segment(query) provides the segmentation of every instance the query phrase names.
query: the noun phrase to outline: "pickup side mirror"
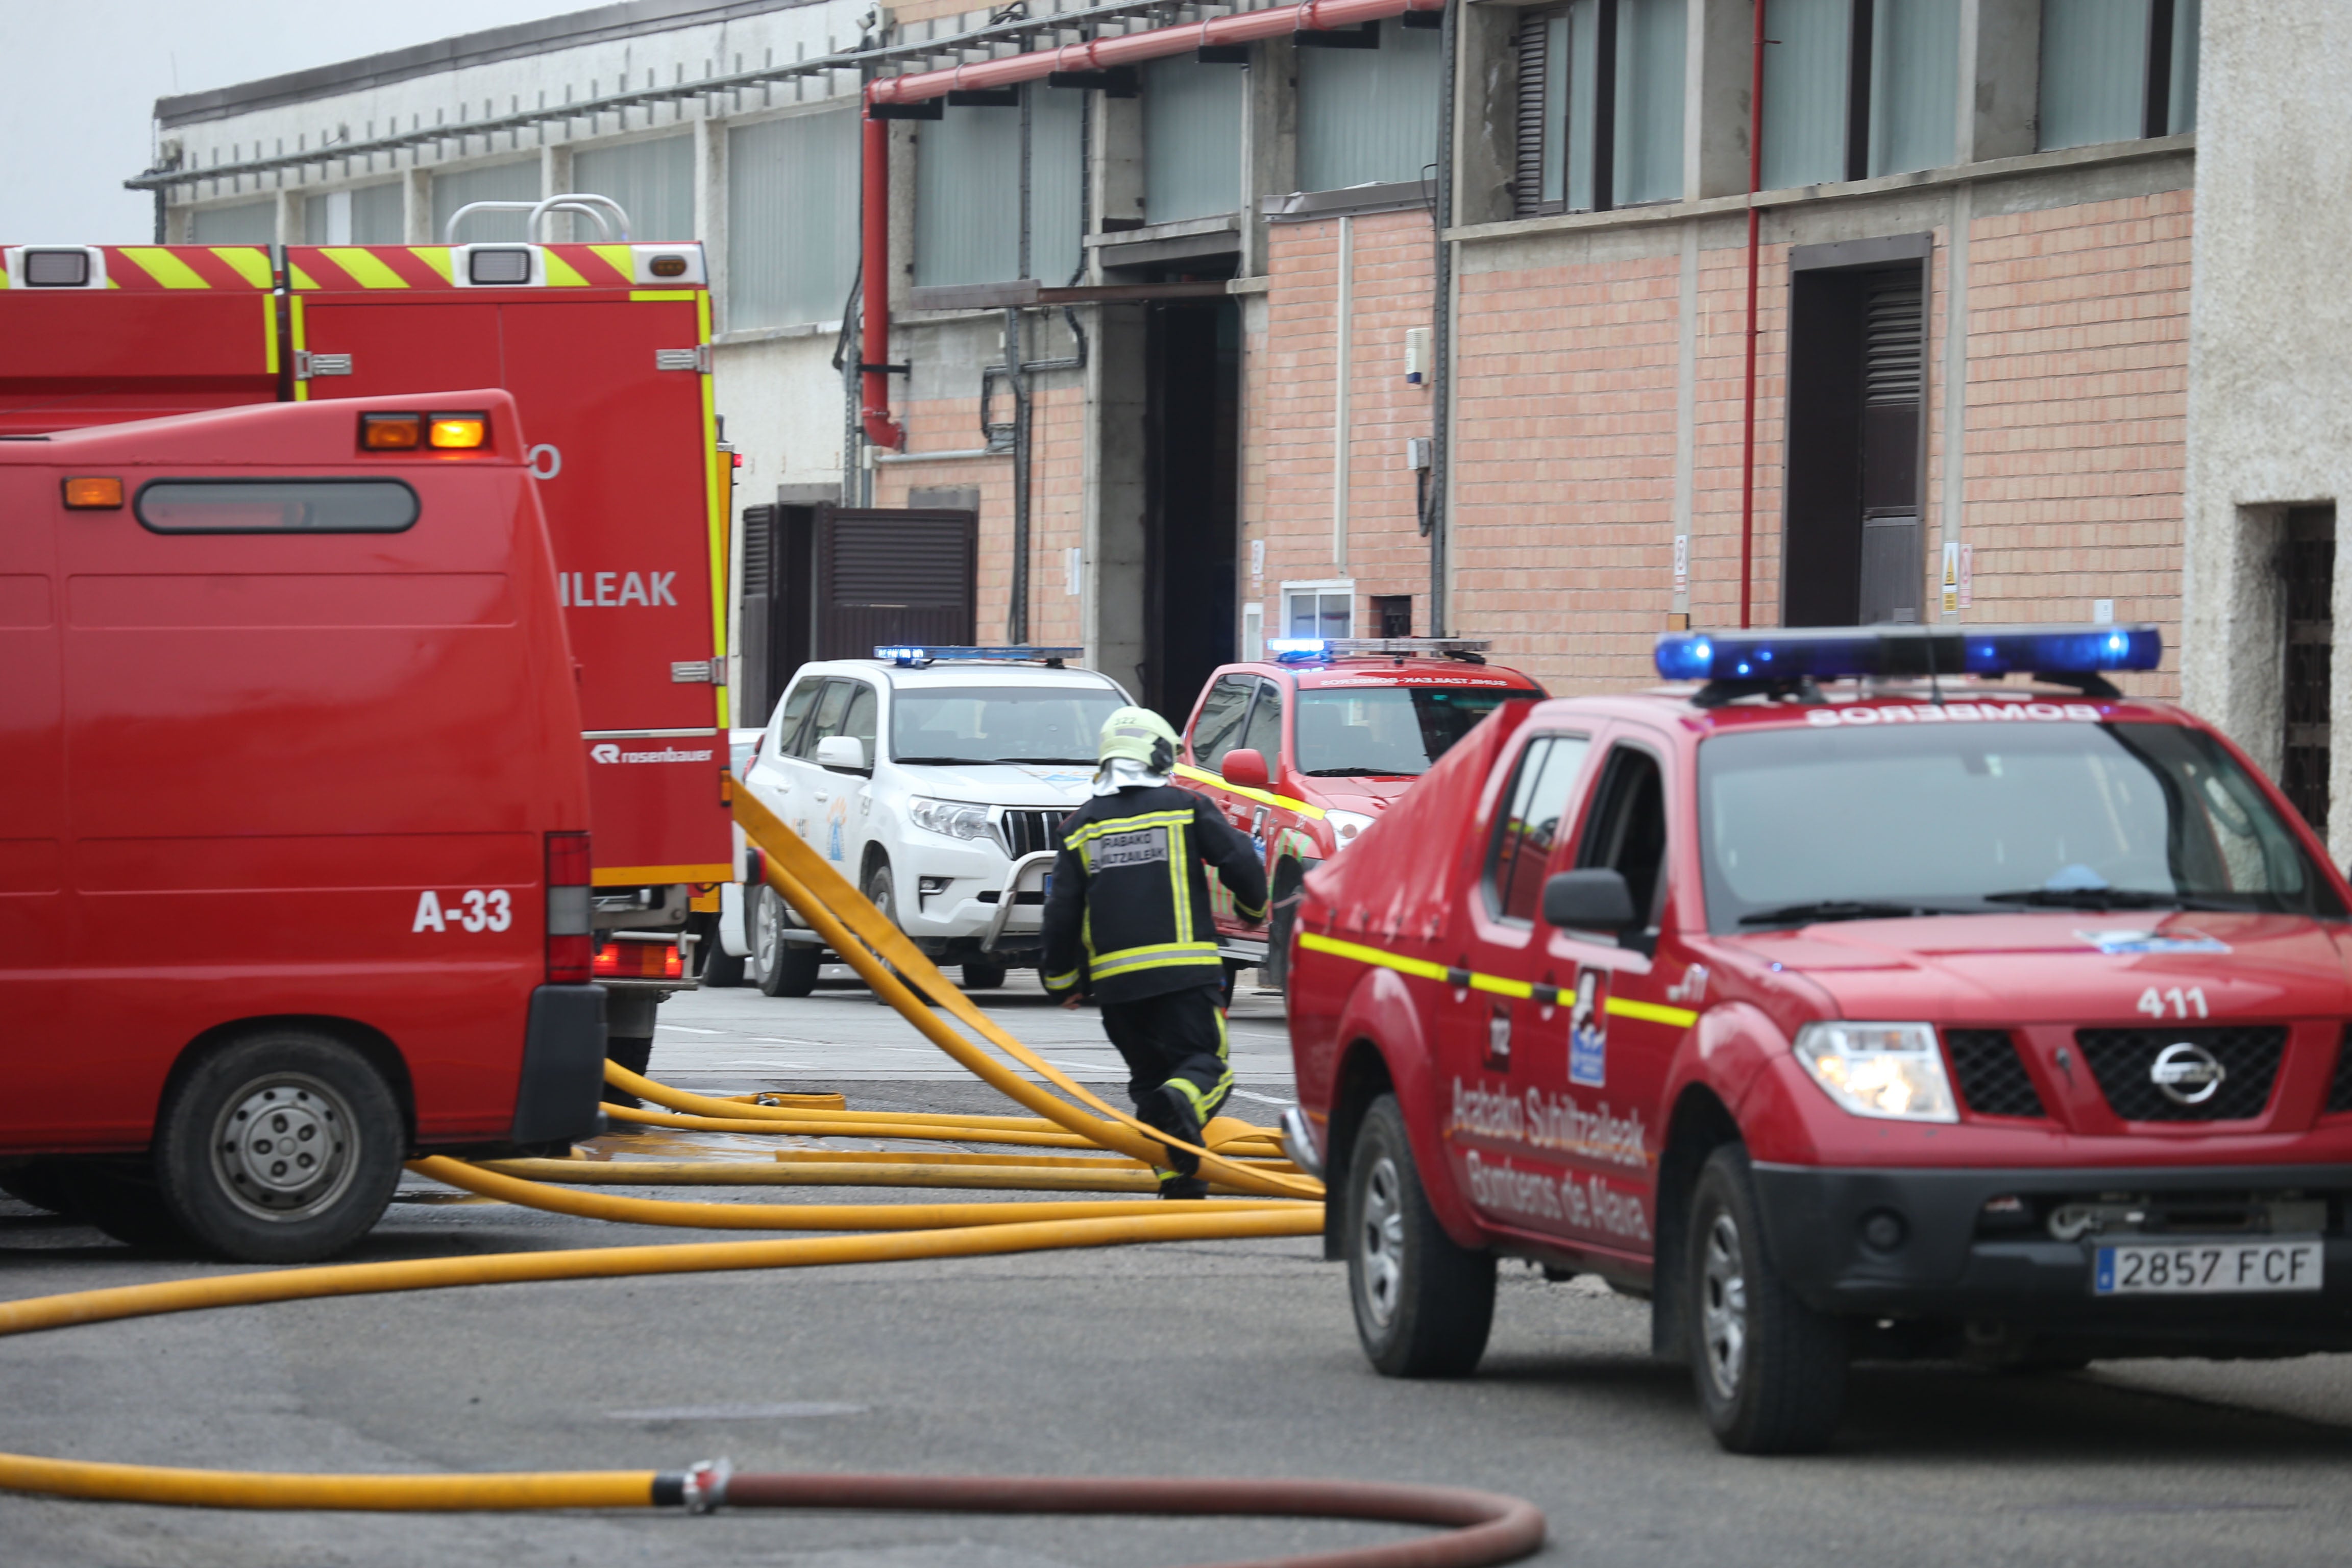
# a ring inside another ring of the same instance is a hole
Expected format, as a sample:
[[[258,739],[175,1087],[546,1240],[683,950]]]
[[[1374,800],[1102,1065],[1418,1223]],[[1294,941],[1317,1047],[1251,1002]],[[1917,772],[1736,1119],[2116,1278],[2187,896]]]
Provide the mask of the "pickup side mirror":
[[[1270,788],[1270,777],[1265,759],[1260,752],[1253,748],[1237,748],[1227,752],[1222,761],[1221,771],[1225,783],[1235,787],[1263,789]]]
[[[1547,923],[1563,929],[1620,933],[1637,928],[1642,922],[1623,875],[1614,868],[1594,868],[1559,872],[1548,879],[1543,889],[1542,911]]]
[[[860,773],[866,771],[867,763],[863,742],[854,736],[835,735],[819,740],[814,758],[818,765],[829,771]]]

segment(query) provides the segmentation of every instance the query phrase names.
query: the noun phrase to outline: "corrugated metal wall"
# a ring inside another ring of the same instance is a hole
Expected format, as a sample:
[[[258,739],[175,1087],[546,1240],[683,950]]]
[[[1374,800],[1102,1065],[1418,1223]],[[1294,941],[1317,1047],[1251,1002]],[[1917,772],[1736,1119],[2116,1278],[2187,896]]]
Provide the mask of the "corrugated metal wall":
[[[1956,124],[1960,0],[1874,0],[1874,16],[1869,173],[1873,175],[1941,167],[1952,160]]]
[[[1241,204],[1241,150],[1245,84],[1244,69],[1231,65],[1206,65],[1181,57],[1150,62],[1143,72],[1143,113],[1146,219],[1152,224],[1236,212]]]
[[[449,217],[470,202],[488,200],[538,200],[541,197],[539,159],[533,157],[432,177],[433,242],[442,242]],[[524,214],[486,214],[468,219],[459,242],[513,241],[525,239],[526,217]]]
[[[1417,181],[1435,156],[1440,78],[1440,33],[1430,29],[1408,29],[1392,20],[1380,23],[1381,47],[1373,50],[1308,48],[1297,49],[1297,181],[1302,191],[1330,190],[1363,184]]]
[[[202,244],[268,244],[276,241],[276,201],[272,199],[227,206],[199,208],[192,216],[191,240]]]
[[[730,131],[728,151],[729,203],[727,331],[839,320],[856,264],[859,209],[857,114],[852,108],[758,122]]]
[[[1766,50],[1764,98],[1763,181],[1766,189],[1778,189],[1844,179],[1848,63],[1852,17],[1851,0],[1773,0],[1767,16],[1777,44]]]
[[[1683,194],[1682,153],[1687,0],[1621,0],[1617,43],[1612,200],[1616,206],[1679,199]]]
[[[619,203],[627,214],[632,239],[645,241],[689,241],[697,237],[694,189],[695,160],[691,132],[578,152],[573,158],[572,189],[606,196]],[[574,219],[574,234],[583,240],[594,237],[594,223],[586,217]]]
[[[950,106],[939,122],[917,122],[915,254],[915,282],[920,287],[1008,281],[1019,277],[1020,116],[1016,109]]]
[[[1081,259],[1081,224],[1085,93],[1032,83],[1027,88],[1031,120],[1030,274],[1045,284],[1058,286],[1072,282]]]
[[[402,184],[397,181],[305,197],[303,242],[310,244],[400,244],[404,238],[404,196]]]

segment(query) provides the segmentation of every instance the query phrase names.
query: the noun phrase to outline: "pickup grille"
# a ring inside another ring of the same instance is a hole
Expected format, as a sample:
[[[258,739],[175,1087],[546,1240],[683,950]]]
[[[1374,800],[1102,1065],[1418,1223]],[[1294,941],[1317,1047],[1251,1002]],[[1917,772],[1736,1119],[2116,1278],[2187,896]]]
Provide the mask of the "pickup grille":
[[[1997,1029],[1945,1029],[1943,1034],[1963,1100],[1978,1115],[2039,1118],[2046,1115],[2045,1107],[2023,1064],[2010,1032]]]
[[[2076,1040],[2111,1108],[2125,1120],[2159,1121],[2237,1120],[2259,1116],[2266,1105],[2282,1059],[2287,1031],[2284,1026],[2112,1028],[2077,1030]],[[2194,1104],[2182,1104],[2165,1094],[2150,1078],[2150,1069],[2166,1047],[2183,1042],[2200,1047],[2222,1065],[2225,1077],[2209,1100]]]
[[[1001,812],[998,827],[1001,839],[1009,857],[1016,860],[1028,854],[1059,848],[1059,824],[1066,813],[1058,809],[1006,808]]]

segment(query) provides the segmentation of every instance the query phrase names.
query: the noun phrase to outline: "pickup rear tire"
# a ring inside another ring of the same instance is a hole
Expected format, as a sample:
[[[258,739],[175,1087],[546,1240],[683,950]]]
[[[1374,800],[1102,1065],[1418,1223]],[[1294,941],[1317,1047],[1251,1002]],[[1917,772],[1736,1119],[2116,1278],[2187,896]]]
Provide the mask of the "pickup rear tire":
[[[747,961],[753,982],[763,995],[802,997],[813,994],[821,971],[823,949],[814,944],[787,942],[783,937],[785,908],[782,899],[772,887],[762,884],[753,889],[749,916],[751,953]]]
[[[1460,1247],[1443,1229],[1427,1200],[1413,1162],[1400,1108],[1393,1095],[1382,1095],[1371,1104],[1357,1131],[1345,1193],[1349,1290],[1360,1339],[1371,1365],[1386,1375],[1406,1377],[1466,1376],[1476,1369],[1490,1334],[1496,1296],[1496,1263],[1492,1252]]]
[[[1711,1153],[1702,1169],[1693,1197],[1685,1262],[1691,1363],[1702,1408],[1720,1446],[1732,1452],[1759,1455],[1813,1452],[1829,1445],[1842,1413],[1849,1357],[1844,1322],[1804,1304],[1777,1274],[1769,1256],[1747,1152],[1735,1143]]]
[[[407,1143],[403,1116],[389,1085],[360,1052],[341,1041],[308,1031],[278,1030],[245,1038],[206,1058],[173,1089],[157,1125],[152,1164],[164,1208],[199,1247],[217,1256],[247,1262],[308,1262],[330,1257],[355,1242],[381,1218],[396,1185]]]

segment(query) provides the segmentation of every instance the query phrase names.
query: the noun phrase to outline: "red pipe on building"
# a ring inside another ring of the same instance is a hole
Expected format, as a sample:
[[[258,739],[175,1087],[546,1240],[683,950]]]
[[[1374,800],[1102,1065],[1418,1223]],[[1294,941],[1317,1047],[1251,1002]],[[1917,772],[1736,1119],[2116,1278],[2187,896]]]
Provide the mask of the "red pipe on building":
[[[1761,184],[1761,146],[1766,0],[1754,0],[1751,58],[1750,193],[1747,233],[1747,328],[1743,456],[1743,493],[1740,551],[1739,625],[1744,629],[1751,626],[1753,520],[1755,491],[1755,446],[1759,337],[1758,302],[1759,295],[1760,212],[1754,198]]]
[[[862,140],[863,205],[861,423],[869,442],[894,450],[904,441],[904,429],[890,417],[887,369],[889,321],[888,123],[872,117],[874,103],[906,104],[940,97],[952,90],[1006,87],[1063,71],[1097,71],[1186,53],[1205,46],[1235,44],[1308,31],[1335,29],[1397,16],[1408,11],[1442,11],[1447,0],[1307,0],[1298,4],[868,82]]]

